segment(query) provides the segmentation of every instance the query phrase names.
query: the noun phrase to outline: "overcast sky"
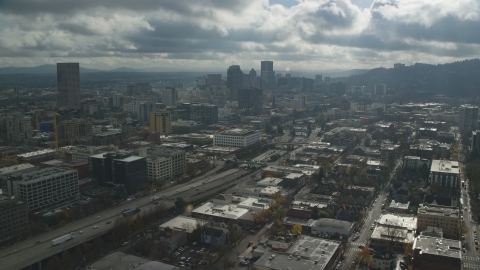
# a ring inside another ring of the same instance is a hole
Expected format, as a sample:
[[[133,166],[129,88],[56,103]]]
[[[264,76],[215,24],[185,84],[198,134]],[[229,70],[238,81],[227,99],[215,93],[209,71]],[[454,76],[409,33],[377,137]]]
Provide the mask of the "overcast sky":
[[[32,66],[62,62],[79,62],[84,67],[106,69],[120,67],[166,67],[176,70],[227,69],[229,65],[239,64],[246,73],[251,68],[259,69],[259,60],[274,60],[274,70],[314,70],[392,67],[395,62],[410,64],[420,62],[436,64],[471,58],[478,58],[480,54],[480,0],[269,0],[0,0],[0,66]]]

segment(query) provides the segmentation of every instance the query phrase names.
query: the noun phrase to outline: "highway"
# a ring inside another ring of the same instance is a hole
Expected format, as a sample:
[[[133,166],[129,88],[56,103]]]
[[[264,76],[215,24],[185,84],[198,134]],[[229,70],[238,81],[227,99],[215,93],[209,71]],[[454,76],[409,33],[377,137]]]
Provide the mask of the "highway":
[[[90,240],[107,232],[112,226],[116,218],[121,217],[121,209],[140,208],[142,212],[148,212],[150,208],[156,207],[150,201],[151,196],[147,196],[130,201],[104,211],[95,213],[90,217],[85,218],[35,237],[29,239],[4,249],[0,251],[0,269],[7,269],[12,270],[21,269],[70,248]],[[251,173],[253,171],[248,171],[237,169],[231,169],[221,173],[200,177],[194,181],[157,192],[155,195],[165,194],[167,196],[180,197],[187,201],[190,201],[201,198],[238,183],[251,176],[247,176],[239,178],[241,174]],[[75,232],[75,238],[65,243],[52,247],[51,240],[69,233]],[[170,203],[174,203],[171,201],[162,200]],[[93,226],[99,226],[95,230]],[[42,241],[38,244],[34,244],[38,241]],[[79,233],[79,231],[84,231],[84,233]]]

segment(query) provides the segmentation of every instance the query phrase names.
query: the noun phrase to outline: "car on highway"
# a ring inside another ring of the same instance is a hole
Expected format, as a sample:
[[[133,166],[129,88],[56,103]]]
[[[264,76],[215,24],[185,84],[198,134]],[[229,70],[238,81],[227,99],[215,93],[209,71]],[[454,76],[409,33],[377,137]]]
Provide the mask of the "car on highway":
[[[81,234],[83,234],[85,232],[81,230],[81,231],[78,232]]]
[[[107,222],[105,223],[107,224],[111,224],[113,222],[109,221]]]
[[[96,225],[92,227],[94,228],[92,229],[96,229],[100,227]]]
[[[41,241],[39,240],[34,243],[37,244],[41,243]]]
[[[96,216],[95,219],[101,218],[100,217],[100,216]]]
[[[154,204],[156,205],[160,202],[157,201],[155,201]]]

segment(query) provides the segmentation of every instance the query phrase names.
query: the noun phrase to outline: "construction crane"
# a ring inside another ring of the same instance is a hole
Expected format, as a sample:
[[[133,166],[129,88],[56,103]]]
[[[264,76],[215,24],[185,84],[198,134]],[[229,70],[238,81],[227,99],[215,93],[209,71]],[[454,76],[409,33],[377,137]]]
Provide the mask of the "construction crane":
[[[56,122],[57,116],[61,116],[61,115],[54,111],[53,114],[53,121],[55,136],[55,149],[58,149],[58,135],[57,120]]]

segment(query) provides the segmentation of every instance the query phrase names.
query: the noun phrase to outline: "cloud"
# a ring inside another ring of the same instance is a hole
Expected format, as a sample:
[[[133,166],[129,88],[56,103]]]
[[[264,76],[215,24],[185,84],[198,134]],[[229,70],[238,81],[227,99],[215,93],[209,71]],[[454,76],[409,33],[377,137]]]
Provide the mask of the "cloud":
[[[232,64],[248,65],[243,69],[258,66],[260,60],[268,59],[275,60],[276,67],[289,66],[298,69],[389,66],[394,62],[448,61],[478,56],[480,52],[480,36],[477,29],[480,24],[480,3],[475,0],[458,0],[454,1],[434,0],[425,1],[411,0],[376,0],[368,7],[366,0],[284,0],[271,3],[266,0],[201,0],[197,1],[145,0],[89,0],[75,1],[53,0],[1,0],[0,5],[0,65],[34,65],[64,61],[78,61],[90,67],[113,67],[129,65],[135,67],[167,65],[173,68],[186,64],[193,69],[197,67],[226,68]]]

